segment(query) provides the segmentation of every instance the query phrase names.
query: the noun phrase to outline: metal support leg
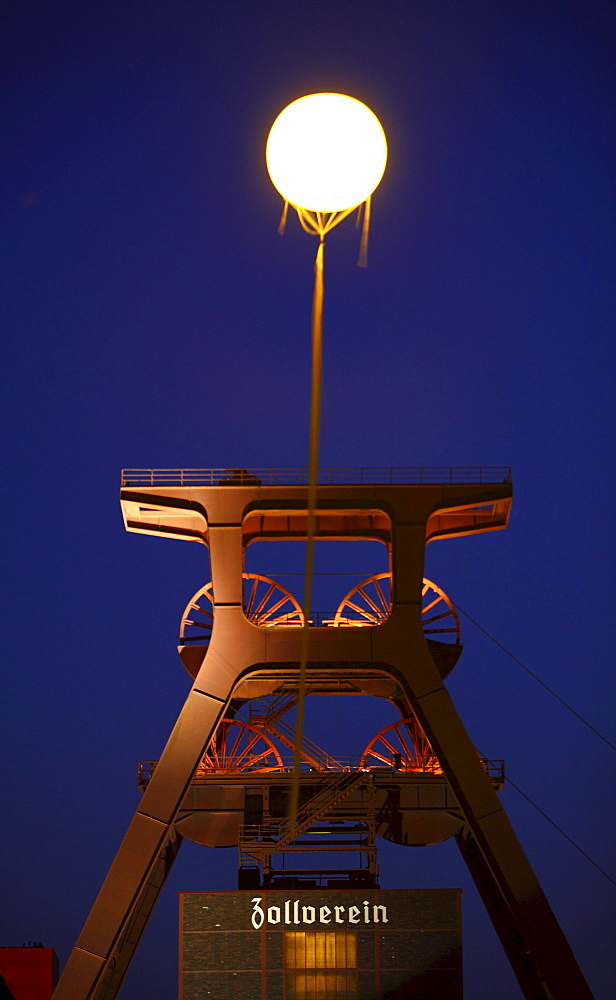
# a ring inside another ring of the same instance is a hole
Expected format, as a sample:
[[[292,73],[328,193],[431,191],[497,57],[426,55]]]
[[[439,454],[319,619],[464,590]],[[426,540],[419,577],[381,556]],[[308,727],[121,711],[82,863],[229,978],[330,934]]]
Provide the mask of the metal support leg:
[[[125,934],[107,964],[107,969],[95,994],[95,1000],[115,1000],[153,910],[179,851],[183,838],[173,831],[159,855],[157,861],[136,905]]]
[[[522,937],[513,915],[490,870],[474,838],[468,831],[455,836],[457,845],[471,875],[521,988],[525,1000],[545,1000],[546,994],[545,987],[531,958],[528,944]]]
[[[480,870],[483,889],[493,901],[502,899],[520,941],[532,970],[526,978],[533,981],[534,991],[527,995],[534,1000],[593,1000],[590,990],[500,802],[485,772],[447,691],[441,681],[427,649],[424,656],[415,656],[405,687],[412,707],[460,804],[476,847],[476,872]],[[490,912],[493,919],[497,912],[495,902]],[[517,975],[518,958],[513,968]],[[494,925],[500,934],[498,922]]]
[[[173,824],[197,766],[223,712],[227,700],[204,693],[200,688],[201,677],[207,669],[204,664],[179,716],[166,747],[133,818],[54,993],[54,1000],[98,1000],[108,996],[103,987],[114,982],[116,962],[121,951],[126,968],[131,954],[129,940],[142,919],[144,907],[148,916],[159,892],[149,895],[160,878],[161,859],[168,858],[169,845],[175,839]],[[125,968],[119,971],[119,987]]]

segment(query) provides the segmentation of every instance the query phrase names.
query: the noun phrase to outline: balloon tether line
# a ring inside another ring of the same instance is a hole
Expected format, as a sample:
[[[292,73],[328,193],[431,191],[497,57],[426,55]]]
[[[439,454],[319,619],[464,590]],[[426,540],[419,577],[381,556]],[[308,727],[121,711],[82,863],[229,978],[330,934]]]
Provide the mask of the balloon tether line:
[[[293,771],[289,809],[289,831],[295,830],[297,818],[305,701],[309,638],[309,620],[313,572],[319,450],[320,408],[322,358],[322,324],[324,288],[323,273],[325,232],[321,231],[315,263],[315,278],[312,313],[312,373],[310,411],[309,456],[307,508],[306,563],[303,609],[303,618],[296,718],[296,734],[294,746]]]
[[[319,450],[320,410],[322,359],[322,329],[324,286],[324,240],[327,233],[355,210],[358,206],[332,213],[314,212],[293,204],[296,210],[300,224],[305,231],[320,236],[315,263],[315,277],[312,312],[312,368],[310,414],[306,541],[306,562],[297,706],[292,778],[289,803],[289,833],[294,832],[297,822],[300,771],[301,767],[306,683],[309,648],[309,620],[311,604],[316,520]],[[364,203],[364,211],[359,266],[366,266],[367,248],[370,214],[370,198]],[[288,203],[285,202],[279,232],[284,232]]]

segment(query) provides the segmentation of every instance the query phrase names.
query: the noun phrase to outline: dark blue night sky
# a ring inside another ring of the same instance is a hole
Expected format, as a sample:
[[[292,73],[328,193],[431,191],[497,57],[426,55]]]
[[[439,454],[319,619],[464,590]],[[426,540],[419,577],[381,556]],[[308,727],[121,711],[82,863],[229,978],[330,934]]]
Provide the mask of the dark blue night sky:
[[[374,199],[368,270],[356,268],[359,237],[350,219],[327,239],[322,464],[327,466],[512,465],[515,501],[508,531],[432,544],[425,575],[614,743],[613,541],[614,111],[614,11],[599,0],[432,0],[290,0],[286,2],[6,0],[2,8],[3,232],[5,551],[8,568],[4,598],[4,829],[0,945],[42,940],[66,959],[137,803],[136,762],[158,757],[190,684],[175,651],[178,621],[188,599],[208,580],[207,551],[196,545],[124,533],[117,496],[122,467],[301,467],[307,460],[311,293],[315,242],[291,218],[283,238],[276,233],[282,204],[266,173],[263,148],[273,118],[293,99],[316,91],[343,91],[365,101],[381,119],[389,140],[390,164]],[[614,878],[614,753],[463,616],[465,651],[448,684],[475,745],[488,757],[504,758],[510,779]],[[597,999],[613,996],[616,889],[510,785],[502,793],[506,808]],[[467,1000],[514,1000],[520,993],[454,843],[424,849],[382,848],[382,886],[462,886]],[[237,853],[185,844],[122,992],[126,1000],[172,1000],[177,994],[177,891],[235,888]],[[334,703],[339,746],[332,746],[330,705],[309,708],[310,734],[334,752],[358,753],[396,710],[358,699]]]

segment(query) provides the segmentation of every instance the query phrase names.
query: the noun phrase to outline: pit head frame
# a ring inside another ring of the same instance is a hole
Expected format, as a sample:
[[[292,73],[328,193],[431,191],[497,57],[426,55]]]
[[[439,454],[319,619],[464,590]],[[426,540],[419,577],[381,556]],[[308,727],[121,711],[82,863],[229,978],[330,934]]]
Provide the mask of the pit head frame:
[[[425,547],[430,541],[506,528],[512,499],[511,477],[508,468],[324,470],[319,478],[315,539],[378,539],[388,547],[391,573],[391,614],[377,625],[337,628],[316,625],[309,634],[308,691],[330,693],[342,674],[355,679],[358,691],[394,700],[403,713],[416,717],[464,814],[465,828],[456,839],[527,1000],[592,1000],[591,993],[444,684],[452,659],[439,660],[434,645],[425,640],[421,618]],[[271,694],[298,675],[302,626],[260,626],[249,620],[243,608],[244,551],[249,543],[261,538],[304,539],[308,530],[306,473],[291,470],[130,470],[122,474],[121,503],[127,531],[200,542],[208,547],[212,574],[213,626],[208,647],[185,647],[180,652],[194,683],[55,991],[53,1000],[110,1000],[115,996],[182,840],[174,825],[196,770],[230,704]]]

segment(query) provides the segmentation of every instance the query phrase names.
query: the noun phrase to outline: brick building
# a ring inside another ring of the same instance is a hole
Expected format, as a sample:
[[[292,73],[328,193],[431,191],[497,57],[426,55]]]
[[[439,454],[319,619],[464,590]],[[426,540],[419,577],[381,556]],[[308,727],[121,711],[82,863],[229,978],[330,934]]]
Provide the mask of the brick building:
[[[256,889],[236,892],[186,892],[180,894],[180,1000],[228,1000],[232,995],[247,1000],[423,1000],[462,1000],[461,891],[454,889],[409,890],[349,889]]]

